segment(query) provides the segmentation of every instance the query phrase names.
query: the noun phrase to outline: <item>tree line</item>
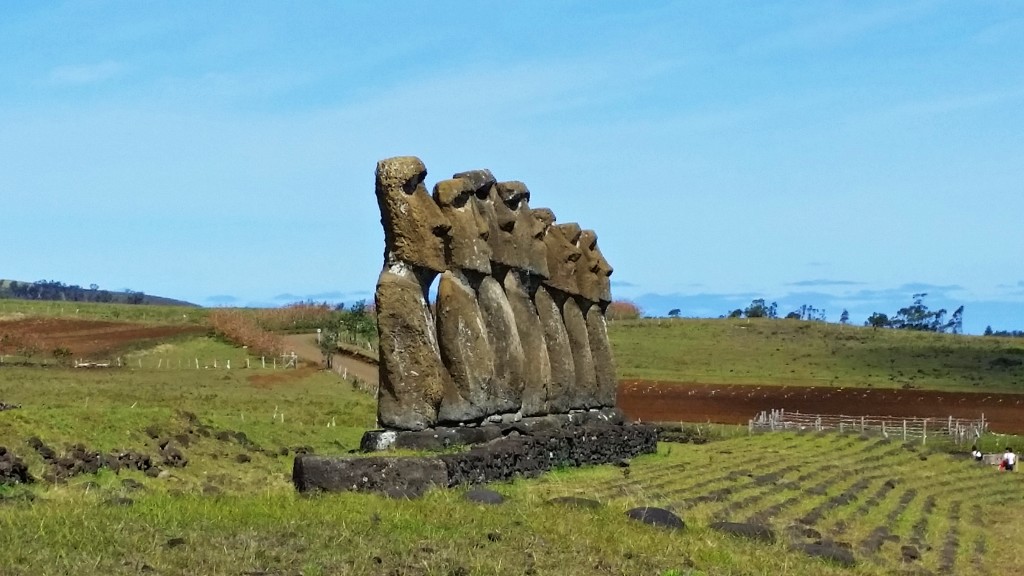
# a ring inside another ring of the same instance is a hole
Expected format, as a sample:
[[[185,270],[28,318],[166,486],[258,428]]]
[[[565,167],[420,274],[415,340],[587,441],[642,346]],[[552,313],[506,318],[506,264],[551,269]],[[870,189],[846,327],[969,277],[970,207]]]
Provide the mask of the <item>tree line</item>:
[[[25,282],[11,281],[3,285],[0,291],[0,297],[4,297],[29,300],[111,303],[142,304],[146,302],[145,292],[128,289],[114,292],[102,289],[95,283],[86,288],[74,284],[70,285],[54,280],[41,280],[34,282]]]
[[[942,333],[962,334],[964,306],[959,306],[949,317],[947,309],[931,310],[924,304],[925,292],[912,295],[913,302],[908,306],[901,308],[891,315],[880,312],[873,312],[863,325],[875,328],[884,328]],[[779,305],[775,302],[768,302],[763,298],[753,299],[747,307],[734,309],[725,314],[721,318],[763,318],[774,319],[779,318]],[[787,319],[827,322],[826,310],[805,304],[783,316]],[[844,308],[840,314],[839,323],[844,325],[849,323],[849,312]],[[1018,333],[993,333],[990,326],[985,335],[1018,335]],[[670,317],[679,317],[680,309],[674,309],[668,312]],[[1024,332],[1018,332],[1022,337]]]

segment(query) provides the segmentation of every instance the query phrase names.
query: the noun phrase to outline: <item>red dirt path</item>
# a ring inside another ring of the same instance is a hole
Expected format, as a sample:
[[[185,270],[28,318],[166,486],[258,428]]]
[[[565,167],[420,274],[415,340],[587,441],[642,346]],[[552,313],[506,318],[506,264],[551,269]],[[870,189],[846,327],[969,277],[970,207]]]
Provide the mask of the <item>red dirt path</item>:
[[[193,325],[157,325],[122,322],[52,318],[27,318],[18,320],[0,321],[0,337],[7,335],[17,338],[31,338],[39,347],[41,355],[47,355],[56,348],[61,347],[67,348],[74,356],[87,358],[120,350],[137,343],[152,342],[184,334],[199,334],[207,332],[209,328]],[[17,353],[12,350],[6,353]]]
[[[1012,434],[1024,434],[1024,395],[984,393],[944,392],[897,389],[737,385],[715,385],[634,380],[619,382],[618,405],[629,418],[653,422],[681,421],[744,424],[762,410],[782,409],[807,413],[892,416],[981,418],[982,413],[993,431]]]

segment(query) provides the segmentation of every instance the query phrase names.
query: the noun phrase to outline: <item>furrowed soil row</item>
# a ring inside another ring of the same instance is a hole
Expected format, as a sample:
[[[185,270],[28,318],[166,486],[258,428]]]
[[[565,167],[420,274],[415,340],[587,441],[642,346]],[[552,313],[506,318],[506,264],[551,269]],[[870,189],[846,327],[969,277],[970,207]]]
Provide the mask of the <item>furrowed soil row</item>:
[[[978,574],[987,574],[988,572],[985,566],[985,560],[987,552],[987,542],[983,531],[985,524],[981,507],[974,507],[971,512],[971,525],[979,532],[973,542],[971,558],[971,565],[974,571]]]
[[[650,475],[642,474],[643,470],[638,467],[631,472],[628,479],[620,481],[607,481],[596,485],[595,499],[605,500],[629,495],[641,490],[657,490],[670,485],[678,485],[678,472],[691,470],[696,465],[693,463],[685,463],[664,467],[659,467]],[[702,489],[715,483],[720,482],[738,473],[742,476],[753,474],[748,468],[760,468],[777,461],[779,454],[762,452],[744,462],[744,470],[735,471],[723,476],[714,477],[690,486],[686,489]],[[814,448],[816,452],[824,451],[817,448],[823,449],[837,442],[838,438],[834,434],[829,437],[822,436],[815,438]],[[727,455],[733,452],[722,452]]]
[[[744,477],[759,478],[764,482],[783,477],[785,473],[797,471],[809,465],[814,469],[810,476],[820,475],[824,469],[819,465],[824,463],[832,456],[828,453],[823,451],[797,465],[791,465],[770,470],[764,474],[754,477],[748,473],[744,474],[734,472],[726,476],[727,480],[738,480]],[[674,506],[679,509],[688,508],[703,503],[720,501],[746,488],[727,486],[705,494],[689,498],[682,501],[673,503],[667,506],[670,510]],[[679,489],[658,495],[666,500],[674,497],[683,492],[693,492],[720,483],[721,477],[703,482],[685,489]],[[866,445],[860,450],[839,461],[844,464],[850,461],[854,465],[875,460],[875,456],[862,454],[871,447]],[[798,490],[800,486],[799,482],[795,481],[786,483],[787,487]],[[827,486],[821,489],[826,490]]]
[[[960,543],[960,533],[959,529],[961,505],[961,501],[955,501],[951,503],[948,514],[949,527],[940,553],[939,568],[939,572],[943,574],[952,574],[956,561]]]

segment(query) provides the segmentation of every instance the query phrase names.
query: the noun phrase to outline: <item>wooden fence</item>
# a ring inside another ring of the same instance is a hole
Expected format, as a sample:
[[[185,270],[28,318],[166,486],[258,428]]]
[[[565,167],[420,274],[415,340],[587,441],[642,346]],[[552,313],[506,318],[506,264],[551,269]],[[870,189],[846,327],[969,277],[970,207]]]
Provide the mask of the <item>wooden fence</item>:
[[[919,439],[923,445],[930,439],[943,438],[960,445],[973,442],[987,432],[987,424],[983,413],[978,420],[959,419],[952,416],[938,417],[853,416],[826,414],[807,414],[780,409],[760,412],[756,417],[750,420],[748,426],[750,433],[757,431],[780,431],[805,430],[851,432],[876,435],[910,441]]]

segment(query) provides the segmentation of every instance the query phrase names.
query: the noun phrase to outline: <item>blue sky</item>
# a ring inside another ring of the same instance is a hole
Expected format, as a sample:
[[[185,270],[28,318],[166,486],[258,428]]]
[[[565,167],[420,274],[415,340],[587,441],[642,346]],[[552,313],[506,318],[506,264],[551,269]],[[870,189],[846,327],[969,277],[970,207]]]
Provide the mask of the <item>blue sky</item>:
[[[526,181],[535,205],[598,231],[603,250],[615,269],[614,296],[636,300],[652,316],[680,307],[683,316],[717,316],[759,297],[778,302],[782,313],[807,303],[826,310],[831,321],[846,307],[857,324],[874,311],[892,313],[922,291],[930,308],[965,306],[965,329],[1024,329],[1024,12],[1020,2],[585,2],[4,2],[0,30],[0,277],[129,288],[209,305],[277,305],[301,298],[347,302],[370,297],[382,262],[383,240],[373,189],[375,161],[393,155],[418,155],[429,167],[428,184],[459,171],[487,167],[500,179]]]

